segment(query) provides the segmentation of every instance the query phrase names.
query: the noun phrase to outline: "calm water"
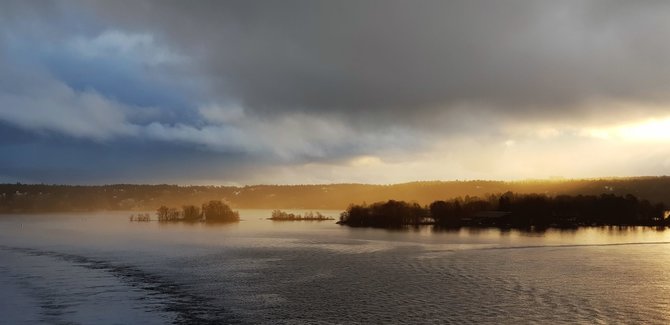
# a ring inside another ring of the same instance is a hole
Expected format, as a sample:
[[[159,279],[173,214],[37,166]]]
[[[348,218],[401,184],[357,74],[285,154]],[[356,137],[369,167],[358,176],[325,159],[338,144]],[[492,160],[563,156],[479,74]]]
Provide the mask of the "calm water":
[[[129,223],[129,213],[96,213],[0,216],[0,324],[99,324],[232,323],[253,324],[486,323],[670,323],[670,233],[647,228],[622,229],[604,228],[532,233],[464,229],[456,232],[433,232],[429,227],[406,231],[343,228],[331,222],[274,222],[267,220],[269,210],[241,210],[242,222],[229,225]]]

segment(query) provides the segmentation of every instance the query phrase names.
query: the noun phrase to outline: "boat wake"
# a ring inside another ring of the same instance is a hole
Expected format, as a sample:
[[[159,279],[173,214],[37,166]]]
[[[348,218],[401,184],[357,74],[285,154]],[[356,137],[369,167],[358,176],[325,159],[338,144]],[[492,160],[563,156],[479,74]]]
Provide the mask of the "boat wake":
[[[219,306],[214,306],[209,299],[189,292],[185,287],[160,275],[142,270],[137,267],[85,256],[31,248],[6,246],[0,245],[0,251],[5,251],[4,258],[11,259],[14,263],[5,264],[0,276],[10,275],[40,301],[40,307],[44,316],[42,320],[58,321],[57,317],[68,314],[79,313],[79,318],[90,319],[93,311],[80,311],[87,305],[98,305],[107,299],[116,305],[126,304],[118,312],[123,313],[127,309],[133,309],[127,312],[137,313],[137,309],[160,314],[158,323],[189,324],[203,324],[240,323],[232,314]],[[58,275],[50,274],[59,269]],[[123,316],[111,315],[115,319]],[[100,300],[93,304],[90,300]],[[11,257],[7,253],[18,256]],[[128,303],[128,299],[135,300]]]

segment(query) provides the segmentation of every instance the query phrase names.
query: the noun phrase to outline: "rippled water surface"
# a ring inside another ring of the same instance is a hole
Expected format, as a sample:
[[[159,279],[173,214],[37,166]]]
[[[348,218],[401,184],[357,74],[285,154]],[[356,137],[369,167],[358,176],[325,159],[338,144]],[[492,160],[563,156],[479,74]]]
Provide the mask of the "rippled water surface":
[[[268,210],[240,210],[242,222],[224,225],[137,223],[128,222],[129,213],[91,213],[0,216],[0,324],[203,324],[236,323],[245,324],[438,323],[572,323],[670,323],[670,232],[647,228],[593,228],[570,231],[551,230],[543,233],[491,230],[434,231],[429,227],[400,231],[343,228],[331,222],[271,222]]]

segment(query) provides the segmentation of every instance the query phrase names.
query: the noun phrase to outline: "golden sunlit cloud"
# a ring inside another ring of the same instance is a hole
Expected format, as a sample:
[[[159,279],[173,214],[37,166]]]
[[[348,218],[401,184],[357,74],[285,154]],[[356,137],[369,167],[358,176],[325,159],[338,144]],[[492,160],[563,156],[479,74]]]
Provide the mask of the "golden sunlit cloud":
[[[350,160],[350,165],[356,167],[378,166],[382,164],[382,160],[378,157],[374,156],[360,156]]]

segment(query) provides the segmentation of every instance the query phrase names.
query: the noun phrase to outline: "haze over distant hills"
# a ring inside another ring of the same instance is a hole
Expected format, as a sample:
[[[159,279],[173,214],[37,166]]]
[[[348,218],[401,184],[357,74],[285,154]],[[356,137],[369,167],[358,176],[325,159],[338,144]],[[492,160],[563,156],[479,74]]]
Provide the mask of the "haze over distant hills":
[[[369,203],[391,199],[413,201],[423,205],[438,200],[469,196],[485,197],[511,191],[517,193],[538,193],[550,196],[565,194],[571,195],[628,194],[655,202],[670,204],[670,176],[626,178],[569,180],[535,180],[510,182],[477,180],[473,181],[444,181],[416,182],[387,185],[358,184],[296,185],[257,185],[240,187],[224,186],[131,185],[123,184],[96,186],[28,184],[0,184],[0,213],[108,210],[153,210],[162,205],[178,206],[186,204],[198,204],[210,200],[223,200],[235,208],[248,208],[289,209],[294,208],[317,209],[344,209],[352,203]]]

